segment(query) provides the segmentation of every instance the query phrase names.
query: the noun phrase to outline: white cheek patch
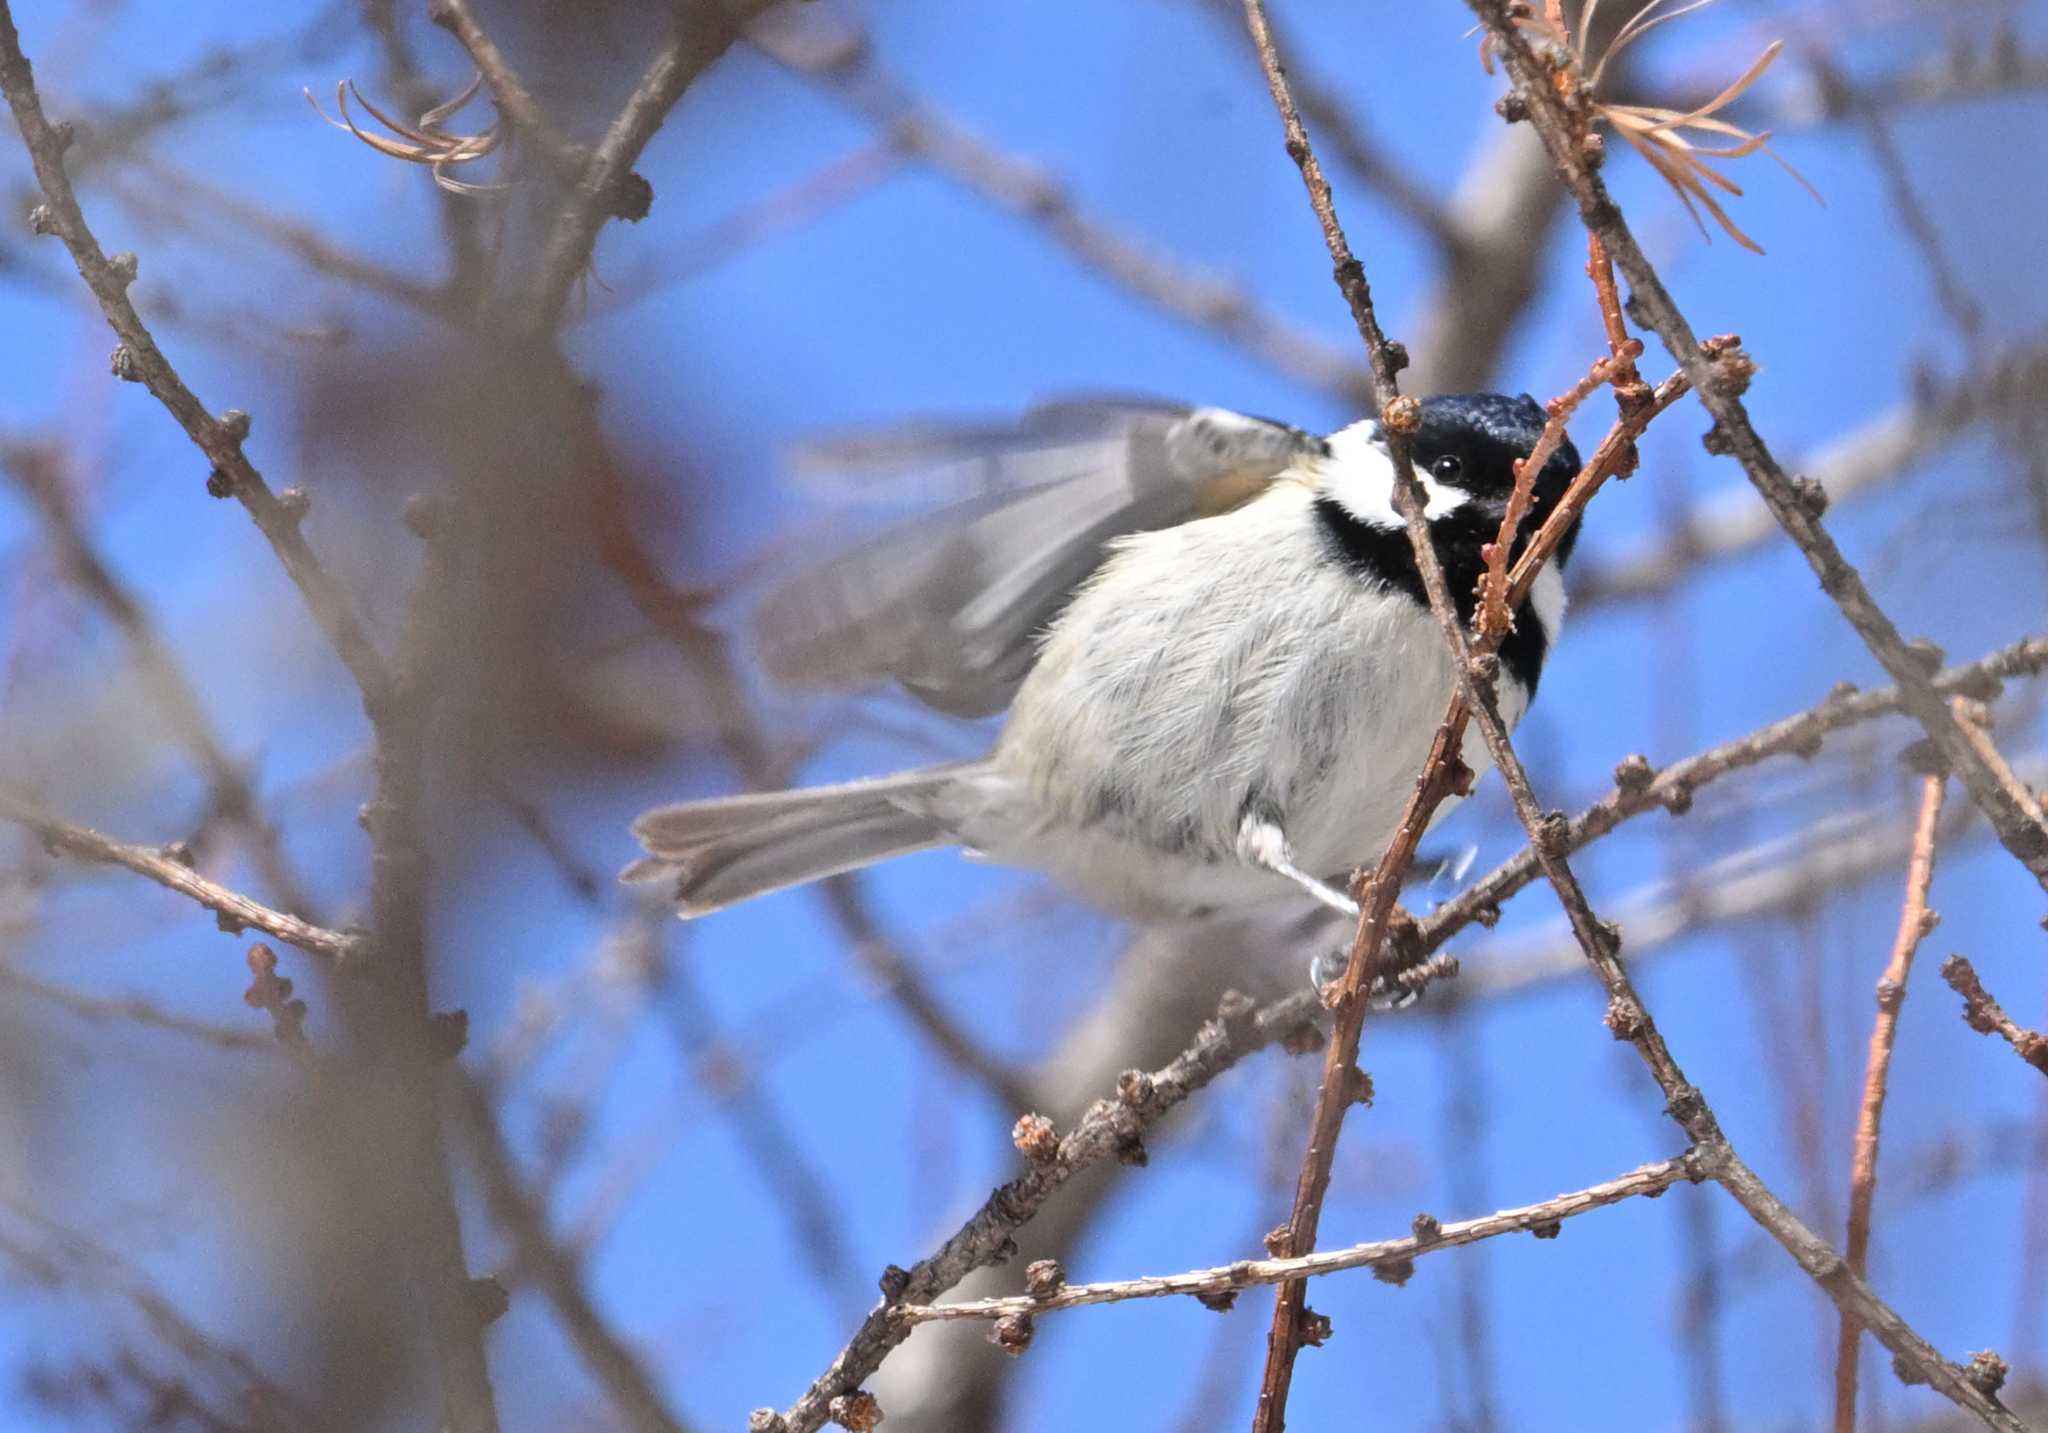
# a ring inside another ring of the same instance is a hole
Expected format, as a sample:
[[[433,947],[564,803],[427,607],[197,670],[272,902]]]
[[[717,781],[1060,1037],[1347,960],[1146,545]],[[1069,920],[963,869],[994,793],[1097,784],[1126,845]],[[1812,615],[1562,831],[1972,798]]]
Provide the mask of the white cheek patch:
[[[1378,439],[1378,423],[1366,419],[1337,432],[1328,439],[1330,456],[1322,465],[1322,488],[1357,519],[1372,526],[1393,530],[1405,529],[1405,523],[1391,502],[1396,472],[1390,454]],[[1442,485],[1419,468],[1415,471],[1426,496],[1424,516],[1434,520],[1461,507],[1470,495],[1460,489]]]

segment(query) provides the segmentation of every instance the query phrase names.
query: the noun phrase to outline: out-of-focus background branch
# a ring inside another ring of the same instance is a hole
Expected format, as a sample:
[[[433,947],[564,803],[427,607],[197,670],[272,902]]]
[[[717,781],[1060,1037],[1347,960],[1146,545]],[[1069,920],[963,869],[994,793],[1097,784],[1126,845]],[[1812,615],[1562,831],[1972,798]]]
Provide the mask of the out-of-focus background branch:
[[[1262,1002],[1296,993],[1334,926],[1123,930],[1028,878],[933,854],[682,927],[612,887],[629,816],[655,799],[870,772],[986,742],[890,697],[796,701],[753,669],[743,621],[756,583],[934,494],[804,487],[780,459],[817,431],[931,415],[998,418],[1058,393],[1135,389],[1333,428],[1360,415],[1366,371],[1233,3],[868,6],[361,0],[295,7],[13,4],[85,214],[108,253],[136,253],[135,309],[193,392],[255,416],[244,446],[386,661],[431,652],[418,754],[418,959],[450,1068],[431,1130],[469,1265],[491,1390],[503,1427],[729,1428],[797,1402],[861,1325],[887,1267],[921,1261],[1030,1164],[1011,1136],[1026,1111],[1068,1134],[1127,1071],[1167,1068],[1233,987]],[[48,202],[8,130],[0,261],[0,811],[0,925],[0,1400],[19,1427],[399,1428],[436,1416],[447,1366],[375,1155],[389,1137],[364,1095],[348,963],[375,949],[392,872],[357,816],[391,772],[355,686],[257,529],[207,492],[207,458],[142,390],[108,375],[106,323],[35,207]],[[1702,238],[1633,150],[1610,142],[1603,172],[1687,314],[1760,362],[1746,401],[1899,627],[1960,665],[2048,628],[2048,407],[2040,284],[2048,10],[2030,2],[1894,8],[1726,3],[1656,30],[1608,69],[1605,98],[1694,108],[1783,36],[1781,61],[1728,109],[1817,185],[1823,208],[1760,155],[1734,162],[1731,212],[1768,256]],[[1617,922],[1658,1025],[1758,1171],[1830,1240],[1841,1240],[1865,1043],[1912,837],[1917,726],[1871,712],[1687,786],[1572,855],[1596,909]],[[1316,1282],[1333,1341],[1301,1357],[1295,1426],[1687,1428],[1819,1427],[1834,1397],[1834,1311],[1778,1251],[1684,1183],[1532,1240],[1519,1234],[1423,1260],[1404,1287],[1353,1271]],[[1273,2],[1278,44],[1414,392],[1487,387],[1552,396],[1606,350],[1564,190],[1530,126],[1501,124],[1464,6],[1333,7]],[[1571,813],[1697,753],[1883,677],[1688,402],[1652,427],[1638,476],[1600,496],[1569,575],[1573,614],[1518,743],[1542,800]],[[2048,1026],[2039,888],[1953,795],[1929,903],[1940,915],[1901,1012],[1872,1219],[1870,1282],[1952,1360],[1996,1348],[2023,1416],[2048,1355],[2048,1088],[2002,1041],[1972,1033],[1936,968],[1956,950],[2019,1032]],[[1543,1200],[1672,1153],[1638,1072],[1597,1026],[1602,1000],[1540,889],[1448,939],[1462,972],[1367,1030],[1376,1102],[1349,1120],[1323,1222],[1325,1248]],[[1015,1294],[1039,1258],[1086,1282],[1229,1264],[1284,1217],[1311,1091],[1302,1064],[1247,1052],[1117,1157],[1092,1159],[1014,1230],[1015,1254],[923,1302]],[[1179,1298],[1060,1313],[1014,1358],[972,1323],[919,1328],[865,1385],[895,1429],[1210,1428],[1248,1421],[1267,1309],[1251,1294],[1224,1313]],[[342,78],[407,124],[469,84],[480,32],[495,80],[439,133],[508,128],[497,154],[446,171],[486,193],[452,193],[310,114]],[[1422,915],[1524,844],[1499,789],[1488,785],[1432,838],[1478,858],[1407,897]],[[2048,685],[2017,670],[1988,701],[1989,736],[2038,789]],[[1859,1400],[1871,1427],[1949,1426],[1866,1342]],[[281,952],[252,981],[246,925]],[[1612,416],[1601,397],[1574,424],[1587,443]],[[448,563],[415,606],[429,549]]]

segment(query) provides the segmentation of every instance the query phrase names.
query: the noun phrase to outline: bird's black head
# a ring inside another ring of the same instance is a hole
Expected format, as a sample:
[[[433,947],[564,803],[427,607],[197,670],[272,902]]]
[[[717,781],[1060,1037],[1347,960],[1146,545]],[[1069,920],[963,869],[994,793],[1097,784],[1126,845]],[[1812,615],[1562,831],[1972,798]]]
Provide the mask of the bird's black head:
[[[1458,516],[1476,519],[1482,528],[1490,521],[1495,533],[1514,485],[1514,464],[1533,450],[1547,422],[1543,408],[1531,397],[1481,393],[1432,396],[1421,403],[1421,423],[1411,440],[1412,465],[1426,486],[1466,495],[1467,500],[1454,510]],[[1560,443],[1536,477],[1531,513],[1521,529],[1525,538],[1541,526],[1581,467],[1579,455],[1568,439]],[[1563,563],[1576,536],[1576,524],[1559,549],[1558,560]]]
[[[1482,393],[1441,395],[1422,400],[1420,422],[1409,443],[1413,466],[1427,498],[1425,512],[1447,563],[1477,559],[1478,548],[1496,538],[1514,483],[1514,464],[1533,450],[1546,424],[1544,409],[1531,397]],[[1377,421],[1366,420],[1331,437],[1319,487],[1325,501],[1336,504],[1352,520],[1381,531],[1399,534],[1405,525],[1392,506],[1393,467],[1385,436]],[[1521,538],[1525,543],[1551,513],[1580,467],[1579,455],[1569,440],[1562,442],[1538,473]],[[1576,523],[1557,549],[1559,565],[1568,559],[1576,534]]]
[[[1496,539],[1514,484],[1514,464],[1532,452],[1546,424],[1545,411],[1529,396],[1458,394],[1425,398],[1410,446],[1413,467],[1426,495],[1425,515],[1459,615],[1469,624],[1486,546]],[[1332,436],[1317,474],[1315,512],[1333,554],[1361,578],[1427,603],[1405,524],[1392,504],[1394,465],[1380,424],[1367,420]],[[1514,676],[1533,694],[1557,614],[1543,621],[1534,604],[1544,585],[1539,579],[1537,594],[1525,600],[1500,654]],[[1581,465],[1572,443],[1563,441],[1539,471],[1515,551],[1516,556],[1554,510]],[[1577,539],[1576,521],[1557,547],[1552,565],[1563,568]],[[1563,588],[1551,578],[1553,599],[1561,612]]]

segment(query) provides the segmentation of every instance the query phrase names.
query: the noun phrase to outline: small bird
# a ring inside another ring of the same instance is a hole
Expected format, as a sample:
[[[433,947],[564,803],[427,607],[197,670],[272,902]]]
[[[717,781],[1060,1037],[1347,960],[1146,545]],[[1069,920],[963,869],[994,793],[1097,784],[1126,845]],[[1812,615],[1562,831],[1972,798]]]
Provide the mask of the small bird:
[[[978,483],[974,495],[795,578],[762,601],[755,625],[770,673],[812,687],[852,689],[892,679],[929,706],[966,717],[1008,711],[987,755],[838,785],[666,805],[643,814],[632,829],[648,852],[622,878],[665,882],[683,918],[925,848],[954,845],[981,859],[1039,870],[1115,914],[1141,920],[1185,918],[1306,899],[1356,915],[1343,886],[1355,866],[1376,859],[1395,828],[1456,681],[1393,498],[1394,466],[1381,425],[1367,419],[1326,438],[1225,410],[1124,402],[1049,404],[1011,430],[931,431],[844,443],[821,456],[841,468],[921,467]],[[1546,420],[1533,398],[1468,393],[1424,399],[1410,451],[1449,588],[1469,624],[1485,545],[1497,537],[1518,460],[1532,451]],[[1566,607],[1562,575],[1576,536],[1576,520],[1518,610],[1501,650],[1500,713],[1512,726],[1528,707]],[[1522,542],[1544,522],[1581,465],[1566,441],[1539,472]],[[1490,765],[1483,743],[1468,733],[1464,756],[1476,773]]]

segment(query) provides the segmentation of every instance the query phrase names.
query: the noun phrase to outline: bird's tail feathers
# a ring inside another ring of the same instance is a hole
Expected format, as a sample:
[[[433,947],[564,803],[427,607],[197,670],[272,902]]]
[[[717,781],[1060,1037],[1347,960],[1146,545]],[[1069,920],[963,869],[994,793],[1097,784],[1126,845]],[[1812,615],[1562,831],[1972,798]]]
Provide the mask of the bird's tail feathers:
[[[765,894],[945,843],[951,838],[931,812],[933,799],[973,763],[950,763],[886,777],[836,785],[681,803],[651,810],[634,822],[633,831],[649,854],[620,873],[624,881],[669,881],[679,914],[687,920]]]

